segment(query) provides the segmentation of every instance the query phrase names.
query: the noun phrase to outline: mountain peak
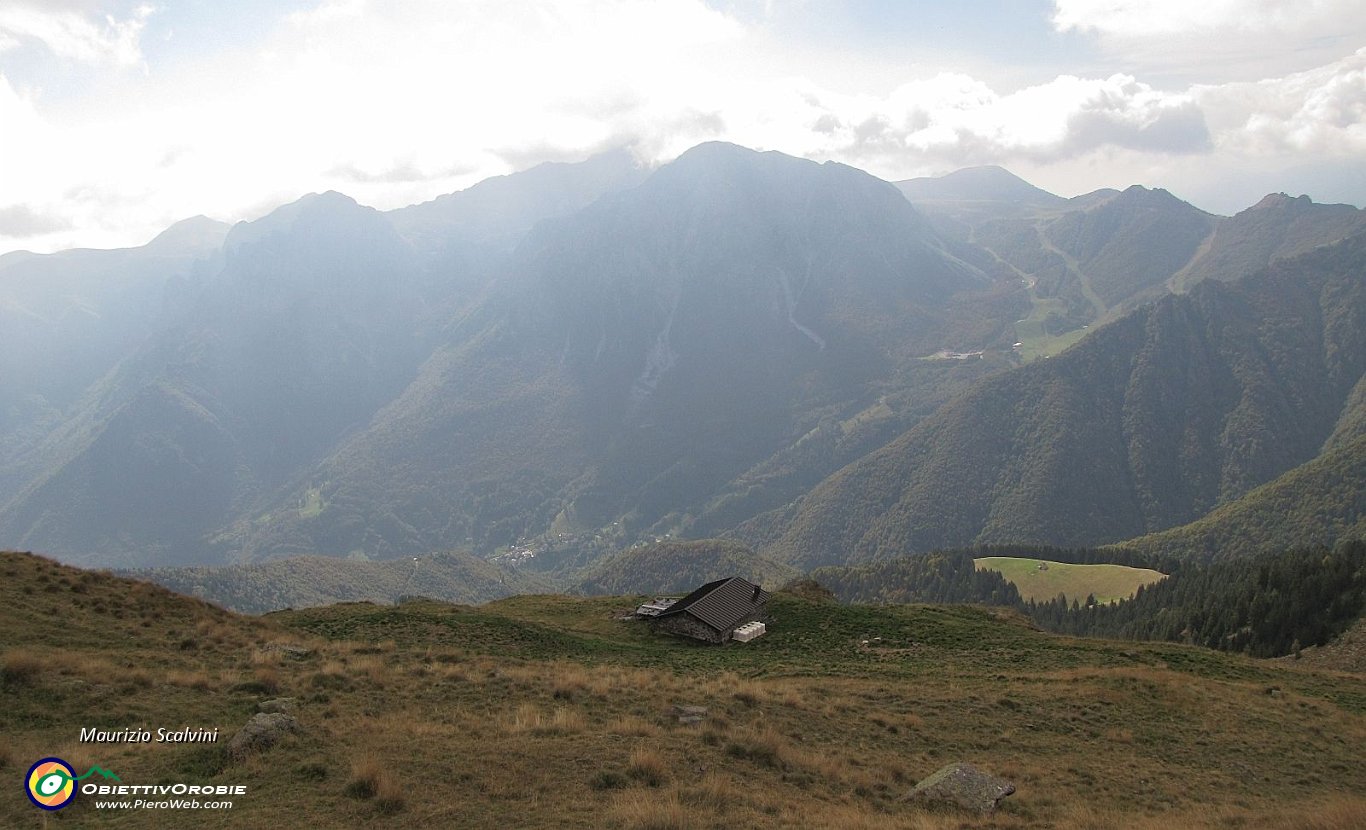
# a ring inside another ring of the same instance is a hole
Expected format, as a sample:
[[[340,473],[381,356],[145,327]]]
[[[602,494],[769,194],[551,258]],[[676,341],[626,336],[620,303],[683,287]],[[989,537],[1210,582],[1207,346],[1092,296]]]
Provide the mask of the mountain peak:
[[[466,189],[442,195],[430,201],[394,210],[387,214],[402,235],[430,247],[439,247],[457,239],[485,244],[510,246],[540,220],[575,212],[605,195],[631,187],[643,180],[647,172],[627,148],[619,147],[590,157],[580,162],[545,162],[523,171],[485,179]]]
[[[230,229],[224,242],[224,248],[231,251],[239,249],[243,244],[255,242],[276,234],[288,233],[302,226],[330,226],[339,229],[353,226],[367,216],[381,216],[375,209],[360,205],[352,198],[335,190],[322,193],[311,193],[275,209],[265,216],[255,220],[239,222]]]
[[[1198,209],[1163,188],[1150,188],[1137,184],[1129,186],[1109,203],[1116,206],[1127,205],[1127,206],[1160,209],[1183,208]]]
[[[845,166],[829,163],[824,165],[812,160],[790,155],[777,151],[762,151],[727,142],[711,141],[694,146],[663,166],[656,172],[656,176],[666,180],[673,176],[681,174],[691,178],[713,174],[729,178],[739,175],[779,175],[800,169],[816,170],[825,167],[837,168]]]
[[[900,181],[895,184],[911,202],[928,201],[977,201],[1045,205],[1060,204],[1063,199],[1028,182],[1000,166],[988,165],[961,169],[939,177],[924,177]]]
[[[723,141],[707,141],[694,146],[685,151],[676,158],[673,163],[688,162],[703,160],[712,161],[726,159],[735,159],[759,156],[762,152],[740,145]]]
[[[205,250],[216,248],[222,244],[232,226],[226,223],[200,215],[174,223],[151,240],[146,247],[163,252]]]
[[[1254,210],[1281,210],[1306,207],[1314,203],[1308,195],[1301,195],[1297,197],[1292,197],[1283,192],[1269,193],[1249,209]]]

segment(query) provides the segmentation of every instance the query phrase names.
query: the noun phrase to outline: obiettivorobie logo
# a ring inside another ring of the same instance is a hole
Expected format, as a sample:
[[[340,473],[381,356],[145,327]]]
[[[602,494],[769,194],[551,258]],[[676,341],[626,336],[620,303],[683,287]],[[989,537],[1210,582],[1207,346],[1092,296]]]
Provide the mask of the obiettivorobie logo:
[[[117,775],[98,766],[93,766],[82,775],[76,776],[74,768],[61,758],[50,757],[39,760],[31,767],[26,777],[26,791],[29,798],[36,806],[49,811],[58,810],[68,805],[75,796],[77,783],[98,773],[105,780],[122,781]]]
[[[73,766],[61,758],[47,757],[36,762],[29,770],[25,778],[25,788],[29,799],[35,806],[48,811],[60,810],[70,804],[78,791],[83,795],[95,797],[94,809],[129,810],[166,809],[227,810],[234,808],[232,800],[201,800],[201,797],[239,796],[247,794],[247,786],[242,784],[124,784],[117,774],[98,766],[92,766],[83,774],[77,775]],[[102,778],[103,782],[88,781],[93,775]]]

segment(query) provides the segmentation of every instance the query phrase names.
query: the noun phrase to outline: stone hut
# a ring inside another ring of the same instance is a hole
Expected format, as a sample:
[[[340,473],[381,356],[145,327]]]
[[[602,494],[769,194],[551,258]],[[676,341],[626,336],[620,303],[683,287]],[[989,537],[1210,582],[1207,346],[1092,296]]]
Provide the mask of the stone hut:
[[[672,604],[653,618],[653,624],[660,629],[675,634],[718,644],[728,642],[737,627],[761,618],[770,593],[740,577],[730,577],[705,584]]]

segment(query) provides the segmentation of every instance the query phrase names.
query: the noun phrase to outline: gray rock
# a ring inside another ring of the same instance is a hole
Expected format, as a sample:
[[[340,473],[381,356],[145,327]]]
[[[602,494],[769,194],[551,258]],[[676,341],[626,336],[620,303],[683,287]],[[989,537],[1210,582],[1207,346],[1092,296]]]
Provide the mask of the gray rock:
[[[275,713],[293,714],[296,708],[296,703],[295,698],[278,698],[260,702],[257,706],[257,712],[268,714]]]
[[[267,653],[278,652],[291,659],[296,660],[304,660],[313,655],[313,650],[299,645],[291,644],[270,643],[263,647],[262,651]]]
[[[1007,780],[980,770],[967,763],[954,763],[941,768],[917,784],[904,799],[929,806],[952,806],[984,813],[994,812],[1001,800],[1015,792],[1015,786]]]
[[[228,745],[228,752],[233,759],[239,761],[252,754],[267,751],[287,734],[301,732],[301,727],[298,721],[293,715],[282,712],[263,713],[255,714],[231,739]]]
[[[692,706],[674,705],[673,712],[677,717],[679,723],[688,725],[700,723],[705,719],[709,711],[707,707],[701,706]]]

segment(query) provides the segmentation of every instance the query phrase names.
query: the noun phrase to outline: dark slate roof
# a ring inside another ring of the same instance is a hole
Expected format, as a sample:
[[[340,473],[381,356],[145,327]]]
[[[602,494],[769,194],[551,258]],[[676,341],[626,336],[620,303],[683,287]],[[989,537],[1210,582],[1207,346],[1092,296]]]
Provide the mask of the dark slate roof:
[[[732,577],[707,583],[681,599],[656,618],[660,618],[685,613],[690,614],[705,624],[720,631],[731,629],[766,603],[771,594],[741,577]]]

